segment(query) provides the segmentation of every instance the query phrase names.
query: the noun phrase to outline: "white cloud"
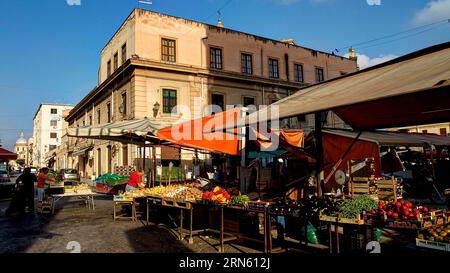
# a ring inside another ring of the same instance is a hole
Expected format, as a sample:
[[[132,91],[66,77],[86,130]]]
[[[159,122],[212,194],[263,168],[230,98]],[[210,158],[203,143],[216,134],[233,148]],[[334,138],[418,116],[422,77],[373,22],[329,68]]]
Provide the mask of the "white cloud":
[[[75,6],[73,5],[80,6],[81,4],[81,0],[66,0],[66,3],[70,6]]]
[[[449,19],[450,17],[450,0],[434,0],[430,2],[424,8],[415,15],[414,22],[417,24],[423,24],[435,22],[440,20]]]
[[[369,56],[362,54],[357,54],[358,60],[358,67],[359,65],[360,69],[364,69],[373,66],[389,61],[398,57],[398,56],[392,54],[380,55],[378,57],[370,58]],[[344,56],[348,57],[348,53]]]

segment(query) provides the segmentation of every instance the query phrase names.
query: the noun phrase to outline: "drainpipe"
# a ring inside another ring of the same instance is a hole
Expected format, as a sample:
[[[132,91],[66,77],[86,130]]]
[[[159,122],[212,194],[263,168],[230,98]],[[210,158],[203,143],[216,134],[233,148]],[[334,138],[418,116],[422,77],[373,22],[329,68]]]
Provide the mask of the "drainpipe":
[[[204,89],[204,80],[205,79],[201,78],[201,90],[200,105],[200,109],[201,117],[203,117],[203,105]]]
[[[266,87],[262,86],[262,105],[265,105],[265,88]]]

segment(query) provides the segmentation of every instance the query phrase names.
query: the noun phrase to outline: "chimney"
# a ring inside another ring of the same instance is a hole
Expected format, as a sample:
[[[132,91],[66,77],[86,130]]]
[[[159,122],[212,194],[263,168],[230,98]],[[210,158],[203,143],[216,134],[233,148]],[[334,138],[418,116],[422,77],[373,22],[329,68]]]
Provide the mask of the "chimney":
[[[354,61],[357,62],[358,58],[355,52],[355,49],[352,47],[350,47],[348,53],[349,59]]]
[[[219,18],[217,23],[217,27],[223,28],[224,27],[222,22],[221,18]]]

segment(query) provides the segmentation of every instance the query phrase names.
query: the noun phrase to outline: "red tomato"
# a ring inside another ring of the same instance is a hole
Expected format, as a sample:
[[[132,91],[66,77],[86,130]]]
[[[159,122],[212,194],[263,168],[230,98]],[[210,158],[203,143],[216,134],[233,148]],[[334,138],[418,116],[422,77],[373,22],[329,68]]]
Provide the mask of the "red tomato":
[[[422,212],[424,212],[424,213],[428,212],[428,208],[424,207],[422,208]]]
[[[394,219],[398,219],[399,217],[398,213],[394,212],[393,214],[392,212],[392,216]]]

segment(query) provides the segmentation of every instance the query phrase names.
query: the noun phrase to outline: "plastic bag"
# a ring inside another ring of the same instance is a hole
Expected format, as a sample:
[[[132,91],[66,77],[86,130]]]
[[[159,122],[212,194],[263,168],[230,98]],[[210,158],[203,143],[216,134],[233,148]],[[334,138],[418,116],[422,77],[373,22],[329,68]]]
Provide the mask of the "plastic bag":
[[[318,237],[317,239],[316,229],[310,222],[307,227],[307,239],[309,243],[314,244],[319,244]],[[302,236],[302,238],[305,232],[305,228],[303,226],[300,231],[301,231]]]
[[[381,229],[377,229],[377,232],[376,237],[377,241],[380,241],[382,234],[382,230]]]

